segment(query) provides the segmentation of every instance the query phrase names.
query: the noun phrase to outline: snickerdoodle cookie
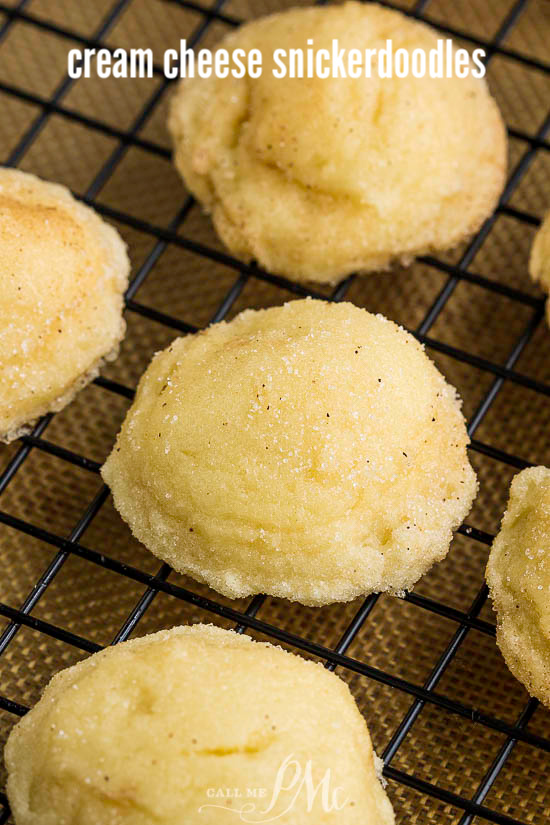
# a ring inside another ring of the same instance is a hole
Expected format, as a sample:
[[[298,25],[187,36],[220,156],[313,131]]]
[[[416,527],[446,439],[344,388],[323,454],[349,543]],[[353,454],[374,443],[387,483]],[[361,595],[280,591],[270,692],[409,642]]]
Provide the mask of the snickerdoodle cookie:
[[[264,643],[213,626],[197,625],[160,632],[111,647],[54,676],[40,701],[13,729],[4,752],[9,776],[7,790],[16,825],[220,825],[227,822],[278,822],[282,825],[322,825],[337,822],[346,825],[394,825],[393,809],[378,779],[380,761],[376,760],[366,725],[345,683],[322,666]]]
[[[113,493],[115,505],[134,533],[156,556],[232,598],[262,592],[314,605],[350,599],[374,591],[409,589],[432,564],[447,555],[453,531],[469,511],[476,489],[476,479],[467,457],[468,436],[457,396],[412,336],[388,320],[346,303],[301,300],[263,311],[247,310],[230,322],[218,324],[201,333],[178,339],[155,357],[140,381],[138,392],[102,472]]]
[[[531,251],[529,266],[529,271],[533,280],[539,282],[542,287],[546,292],[550,293],[550,211],[544,219],[535,237]],[[548,321],[550,324],[550,300],[547,303],[547,315]]]
[[[75,200],[66,187],[45,181],[21,171],[3,168],[0,172],[0,440],[9,441],[28,431],[35,420],[45,413],[59,410],[71,401],[77,391],[97,375],[103,360],[115,357],[126,327],[122,318],[123,294],[128,282],[129,264],[125,246],[115,229],[107,224],[91,209]]]
[[[487,580],[497,617],[497,641],[508,666],[517,679],[522,682],[531,694],[550,707],[550,469],[540,466],[521,471],[512,481],[508,506],[504,515],[500,531],[493,544],[487,568]]]
[[[239,259],[256,259],[265,269],[298,281],[336,282],[348,273],[386,269],[393,261],[407,263],[418,254],[450,248],[474,233],[494,209],[505,180],[507,141],[503,120],[484,80],[474,76],[381,77],[375,63],[372,77],[275,78],[273,54],[277,49],[329,49],[336,38],[339,48],[349,50],[384,49],[390,40],[394,50],[423,50],[427,55],[438,46],[438,35],[433,29],[398,12],[367,3],[351,2],[320,7],[297,8],[250,22],[225,37],[219,44],[229,51],[259,49],[263,57],[262,76],[190,78],[183,80],[172,102],[169,124],[174,146],[175,162],[187,186],[209,212],[224,243]]]

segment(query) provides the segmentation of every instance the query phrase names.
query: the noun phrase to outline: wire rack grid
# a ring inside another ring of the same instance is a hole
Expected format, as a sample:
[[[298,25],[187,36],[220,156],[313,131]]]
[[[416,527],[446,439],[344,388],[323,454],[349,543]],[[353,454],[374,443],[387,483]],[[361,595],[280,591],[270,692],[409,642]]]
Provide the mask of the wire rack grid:
[[[481,572],[495,531],[474,523],[461,526],[453,554],[461,563],[445,572],[466,582],[457,598],[458,580],[445,589],[441,578],[397,601],[373,595],[358,603],[313,611],[257,596],[248,603],[232,603],[144,557],[125,555],[108,531],[94,529],[111,503],[97,473],[133,393],[136,378],[159,340],[152,333],[141,362],[129,366],[122,381],[118,372],[104,372],[65,413],[44,417],[29,435],[1,453],[0,496],[1,558],[9,560],[2,577],[0,653],[9,676],[0,679],[0,709],[4,717],[3,734],[28,707],[53,671],[67,663],[138,633],[181,621],[208,620],[276,642],[321,661],[347,679],[370,723],[399,822],[523,825],[547,821],[550,810],[550,787],[544,792],[550,751],[549,717],[501,668],[496,674],[495,631]],[[2,72],[2,51],[23,35],[57,43],[62,56],[73,45],[114,48],[120,35],[137,47],[147,46],[126,21],[148,1],[159,16],[182,12],[188,43],[197,47],[238,24],[250,11],[244,0],[219,0],[206,7],[190,0],[95,0],[84,24],[61,0],[0,1],[0,94],[3,107],[23,107],[2,163],[41,172],[43,160],[37,149],[50,129],[47,146],[58,152],[54,124],[61,136],[72,128],[84,140],[102,138],[106,147],[91,182],[73,185],[77,195],[120,228],[140,254],[125,301],[130,328],[127,359],[146,323],[161,330],[166,339],[227,318],[245,306],[274,304],[297,294],[338,301],[348,297],[372,310],[399,308],[411,330],[448,374],[472,374],[472,397],[466,399],[472,458],[484,462],[486,478],[500,490],[492,499],[494,512],[500,512],[510,473],[546,458],[544,432],[525,453],[513,439],[480,437],[494,409],[512,427],[507,411],[516,398],[527,398],[545,424],[548,418],[548,349],[544,350],[544,300],[529,284],[524,270],[510,278],[503,254],[482,255],[499,231],[518,238],[524,251],[540,220],[535,210],[516,196],[540,160],[550,158],[550,103],[535,102],[539,117],[524,123],[512,117],[508,130],[513,149],[509,178],[496,211],[457,256],[424,257],[408,272],[383,276],[383,297],[351,276],[331,292],[303,287],[233,259],[216,241],[189,195],[169,214],[166,208],[139,211],[109,196],[109,188],[122,168],[123,183],[136,168],[128,164],[132,152],[168,165],[171,151],[151,124],[163,117],[168,85],[157,59],[154,79],[133,110],[102,118],[74,90],[80,85],[59,71],[54,82],[42,84]],[[499,59],[510,72],[524,70],[550,84],[550,64],[541,51],[514,46],[515,33],[547,0],[493,0],[480,18],[475,16],[475,1],[459,3],[458,19],[441,0],[421,0],[415,3],[382,3],[434,24],[442,33],[486,50],[488,66]],[[475,321],[490,319],[502,301],[508,306],[509,328],[499,346],[477,345],[484,337],[465,324],[462,340],[447,336],[448,322],[468,314],[484,300],[489,310]],[[155,302],[157,272],[189,272],[181,313],[170,310],[173,291],[164,307]],[[113,591],[79,591],[83,571],[93,579],[93,570],[111,577]],[[104,437],[93,459],[87,453],[86,426],[99,419]],[[11,558],[29,574],[13,588]],[[421,670],[399,666],[408,649],[412,658],[422,657]],[[74,611],[42,609],[51,594]],[[161,598],[170,599],[171,609],[146,622]],[[202,265],[224,274],[215,283],[202,281]],[[254,14],[291,4],[250,2]],[[81,498],[72,487],[72,471],[86,477]],[[6,797],[0,794],[0,824],[11,819]],[[381,701],[390,709],[382,729],[375,724]],[[47,498],[46,510],[58,508],[63,515],[54,518],[31,497]],[[32,500],[17,509],[19,482]],[[449,740],[458,739],[468,756],[464,764]],[[517,753],[530,769],[518,778]],[[186,306],[195,309],[199,322],[187,321]],[[115,522],[125,544],[131,541],[123,525]],[[132,194],[132,199],[148,197],[148,186]],[[69,415],[75,437],[64,439]],[[534,349],[543,353],[535,364],[527,358]],[[421,292],[405,293],[415,278]],[[395,647],[399,655],[385,663],[389,648]],[[514,702],[502,699],[499,692],[514,693]],[[33,672],[20,684],[21,667]],[[396,610],[407,611],[405,617],[388,619]],[[79,576],[66,572],[78,560]],[[502,428],[487,426],[487,433],[503,434]],[[495,687],[484,694],[478,680]],[[66,487],[55,485],[69,473]],[[106,416],[111,400],[117,412]],[[510,111],[519,104],[512,93]],[[27,571],[26,552],[34,559]]]

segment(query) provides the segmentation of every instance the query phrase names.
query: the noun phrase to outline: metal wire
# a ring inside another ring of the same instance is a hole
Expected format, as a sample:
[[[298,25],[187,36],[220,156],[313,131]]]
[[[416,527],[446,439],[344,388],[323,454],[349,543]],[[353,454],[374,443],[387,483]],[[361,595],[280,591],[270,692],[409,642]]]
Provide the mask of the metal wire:
[[[445,618],[457,625],[453,637],[422,687],[347,655],[346,651],[377,607],[377,595],[367,597],[332,650],[260,618],[265,597],[257,595],[243,612],[169,582],[170,567],[163,563],[153,576],[83,544],[84,536],[109,494],[106,487],[98,483],[97,492],[66,538],[0,510],[0,523],[58,550],[18,609],[0,602],[0,614],[10,621],[0,638],[1,656],[23,626],[92,654],[101,647],[93,641],[34,616],[32,612],[70,556],[77,556],[144,587],[144,591],[112,640],[113,644],[129,637],[159,593],[167,594],[234,623],[237,633],[250,629],[323,660],[329,669],[343,668],[411,696],[411,706],[397,725],[384,753],[386,778],[464,811],[459,825],[471,825],[474,817],[503,825],[525,825],[519,820],[486,807],[483,803],[518,741],[550,753],[550,741],[526,728],[538,705],[531,699],[512,723],[459,702],[437,691],[437,687],[471,629],[494,637],[495,626],[479,617],[488,595],[483,584],[468,610],[462,611],[416,593],[409,593],[405,600],[421,609]],[[456,265],[425,255],[422,263],[449,276],[444,286],[416,330],[411,330],[427,347],[493,376],[493,381],[469,422],[471,449],[517,469],[529,466],[526,460],[473,437],[506,381],[549,397],[550,385],[515,370],[517,361],[543,318],[543,300],[471,271],[472,260],[488,238],[498,216],[502,214],[528,225],[538,225],[537,217],[509,206],[509,201],[538,153],[549,151],[550,113],[534,136],[512,127],[508,135],[525,145],[525,151],[509,177],[497,209],[474,238]],[[63,100],[74,82],[67,75],[48,98],[0,81],[0,92],[38,106],[41,110],[13,150],[6,164],[19,164],[53,114],[119,141],[82,198],[103,214],[154,238],[154,246],[133,278],[126,295],[126,309],[181,332],[194,332],[193,326],[139,302],[135,297],[167,248],[174,246],[224,265],[236,273],[235,280],[209,321],[216,322],[225,318],[249,279],[261,279],[294,294],[342,301],[354,280],[348,277],[329,297],[236,260],[229,254],[206,246],[186,234],[185,223],[194,201],[189,197],[167,227],[160,227],[95,201],[131,146],[164,158],[170,155],[165,148],[139,134],[162,99],[169,83],[163,78],[128,130],[122,130],[64,105]],[[506,736],[506,741],[490,765],[471,800],[393,767],[392,762],[426,706],[434,706]],[[503,365],[431,337],[430,332],[460,281],[502,296],[531,309],[531,317]],[[529,0],[517,0],[503,19],[494,37],[488,41],[429,19],[430,0],[421,0],[405,14],[431,23],[442,32],[484,49],[489,62],[496,54],[550,76],[550,64],[501,45],[525,11]],[[0,2],[6,20],[0,28],[0,45],[15,21],[85,46],[109,48],[104,41],[132,0],[116,0],[91,38],[27,11],[29,0],[21,0],[13,6]],[[47,415],[22,439],[17,451],[0,474],[0,497],[16,476],[33,450],[42,451],[97,475],[100,465],[86,456],[55,444],[43,437],[53,416]],[[199,13],[200,21],[187,44],[196,46],[214,22],[234,27],[241,21],[223,11],[224,0],[206,7],[190,0],[164,0]],[[100,376],[95,383],[110,392],[132,399],[134,389]],[[483,545],[490,545],[493,536],[468,524],[458,532]],[[7,696],[0,696],[0,708],[19,717],[29,709]],[[6,797],[0,793],[0,825],[10,815]],[[154,65],[155,74],[162,76],[162,67]],[[398,7],[383,0],[383,6]]]

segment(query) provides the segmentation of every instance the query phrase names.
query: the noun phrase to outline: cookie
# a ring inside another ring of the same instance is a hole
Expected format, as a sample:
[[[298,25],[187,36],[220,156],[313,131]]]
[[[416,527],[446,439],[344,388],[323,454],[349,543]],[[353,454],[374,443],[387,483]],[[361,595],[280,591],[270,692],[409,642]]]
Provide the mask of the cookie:
[[[173,141],[175,163],[187,186],[211,215],[220,237],[235,256],[249,262],[253,258],[266,270],[299,281],[334,283],[350,273],[387,269],[392,262],[409,263],[418,254],[451,248],[476,232],[495,207],[505,182],[507,139],[501,116],[483,78],[468,77],[379,77],[375,61],[372,77],[275,78],[274,51],[297,49],[331,49],[334,38],[344,50],[385,49],[390,39],[395,51],[436,50],[440,37],[433,29],[398,12],[367,3],[349,2],[321,7],[297,8],[252,21],[226,36],[219,45],[231,52],[236,49],[259,49],[263,58],[261,77],[189,78],[183,80],[171,103],[169,126]]]
[[[550,292],[550,213],[548,213],[544,219],[539,229],[536,234],[531,251],[529,263],[529,271],[533,280],[539,283],[546,292]],[[550,301],[547,304],[547,319],[550,324]]]
[[[111,647],[54,676],[37,705],[12,730],[5,751],[8,779],[7,792],[17,825],[100,825],[220,825],[225,822],[278,822],[284,825],[338,823],[345,825],[394,825],[392,807],[377,776],[380,763],[374,755],[367,727],[345,683],[325,668],[275,647],[213,626],[197,625],[160,632]]]
[[[0,172],[0,440],[8,442],[29,431],[36,420],[45,413],[58,411],[70,402],[76,393],[97,375],[104,360],[115,358],[126,327],[122,317],[124,291],[127,285],[130,267],[125,245],[114,228],[105,223],[93,210],[75,200],[66,187],[41,180],[33,175],[4,167]]]
[[[540,466],[521,471],[512,481],[508,506],[503,518],[501,528],[493,543],[487,568],[486,577],[497,618],[497,641],[509,669],[531,694],[550,707],[550,469]]]
[[[112,491],[115,505],[138,539],[178,571],[189,574],[233,599],[262,592],[312,605],[349,600],[373,591],[404,591],[448,552],[453,531],[469,511],[476,489],[476,479],[467,457],[468,436],[457,396],[412,336],[388,320],[346,303],[301,300],[263,311],[245,311],[229,323],[220,323],[197,335],[180,338],[154,358],[140,382],[137,395],[101,474]]]

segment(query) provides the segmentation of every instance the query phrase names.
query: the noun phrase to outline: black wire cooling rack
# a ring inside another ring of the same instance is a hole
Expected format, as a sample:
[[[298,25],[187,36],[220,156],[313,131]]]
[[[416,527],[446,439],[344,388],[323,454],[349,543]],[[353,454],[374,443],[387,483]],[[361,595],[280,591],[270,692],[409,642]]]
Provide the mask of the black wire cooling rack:
[[[460,825],[470,825],[474,820],[511,825],[520,825],[533,819],[520,820],[483,804],[518,742],[550,753],[550,739],[539,735],[529,726],[538,702],[529,700],[513,721],[479,710],[438,691],[438,686],[471,630],[494,637],[494,625],[480,617],[488,595],[483,583],[466,611],[414,592],[405,597],[410,604],[450,621],[455,632],[424,684],[418,685],[346,654],[348,649],[368,619],[378,598],[375,594],[365,599],[334,648],[326,647],[260,617],[265,596],[254,597],[244,611],[169,582],[170,568],[164,563],[154,576],[83,544],[82,539],[109,495],[102,485],[66,538],[0,509],[0,523],[56,549],[56,553],[18,610],[0,601],[0,615],[9,621],[0,638],[0,655],[4,654],[22,626],[88,653],[95,652],[101,646],[80,635],[37,617],[32,613],[69,557],[73,555],[118,574],[122,588],[127,580],[144,587],[143,594],[116,634],[113,643],[126,639],[134,630],[159,592],[165,593],[233,623],[237,632],[250,630],[325,661],[327,668],[354,673],[411,697],[407,712],[396,722],[393,734],[383,753],[390,794],[396,782],[429,799],[436,799],[458,811]],[[472,261],[491,233],[500,214],[531,228],[540,222],[534,215],[511,206],[509,201],[538,154],[549,152],[550,111],[534,135],[509,127],[509,135],[523,146],[521,157],[512,168],[496,212],[488,219],[455,264],[430,256],[420,259],[425,266],[443,273],[446,282],[413,333],[429,349],[476,368],[491,377],[488,389],[469,420],[471,449],[509,467],[521,469],[528,465],[521,457],[476,439],[476,432],[505,384],[511,383],[549,397],[550,385],[516,370],[517,362],[544,317],[543,299],[470,270]],[[8,157],[5,165],[19,165],[53,115],[116,139],[116,146],[82,198],[106,217],[147,235],[154,245],[132,280],[126,295],[127,312],[140,314],[177,332],[195,332],[195,327],[136,300],[136,295],[169,246],[223,264],[234,273],[234,281],[218,306],[210,322],[224,320],[250,279],[257,279],[300,296],[309,295],[335,301],[344,299],[354,280],[348,277],[329,296],[273,276],[185,235],[185,221],[194,203],[189,197],[166,229],[95,201],[131,146],[168,159],[169,150],[139,134],[166,93],[168,84],[159,65],[154,68],[161,81],[127,131],[70,108],[62,102],[74,83],[67,75],[47,99],[8,82],[0,82],[0,92],[40,108],[39,112]],[[468,798],[393,766],[395,758],[425,708],[433,706],[502,735],[501,749],[487,765],[474,793]],[[503,364],[477,355],[431,336],[432,329],[461,281],[508,298],[528,311],[528,321]],[[430,17],[431,0],[421,0],[405,13],[434,24],[442,33],[485,50],[489,62],[497,55],[550,76],[550,63],[503,46],[529,5],[529,0],[518,0],[508,7],[493,38],[487,41],[466,31],[434,22]],[[0,29],[0,46],[17,22],[77,45],[105,47],[105,39],[134,0],[115,0],[91,38],[34,13],[30,0],[0,4],[0,12],[6,15]],[[48,415],[23,439],[0,474],[0,497],[34,451],[42,451],[97,475],[100,465],[83,455],[44,438],[52,416]],[[199,22],[187,44],[197,46],[214,23],[229,28],[241,22],[224,10],[224,0],[205,7],[190,0],[164,0],[196,12]],[[102,376],[94,382],[106,391],[131,399],[134,389]],[[493,535],[465,524],[458,532],[489,547]],[[7,696],[0,696],[0,708],[16,717],[24,715],[28,708]],[[0,794],[0,824],[10,817],[6,797]]]

